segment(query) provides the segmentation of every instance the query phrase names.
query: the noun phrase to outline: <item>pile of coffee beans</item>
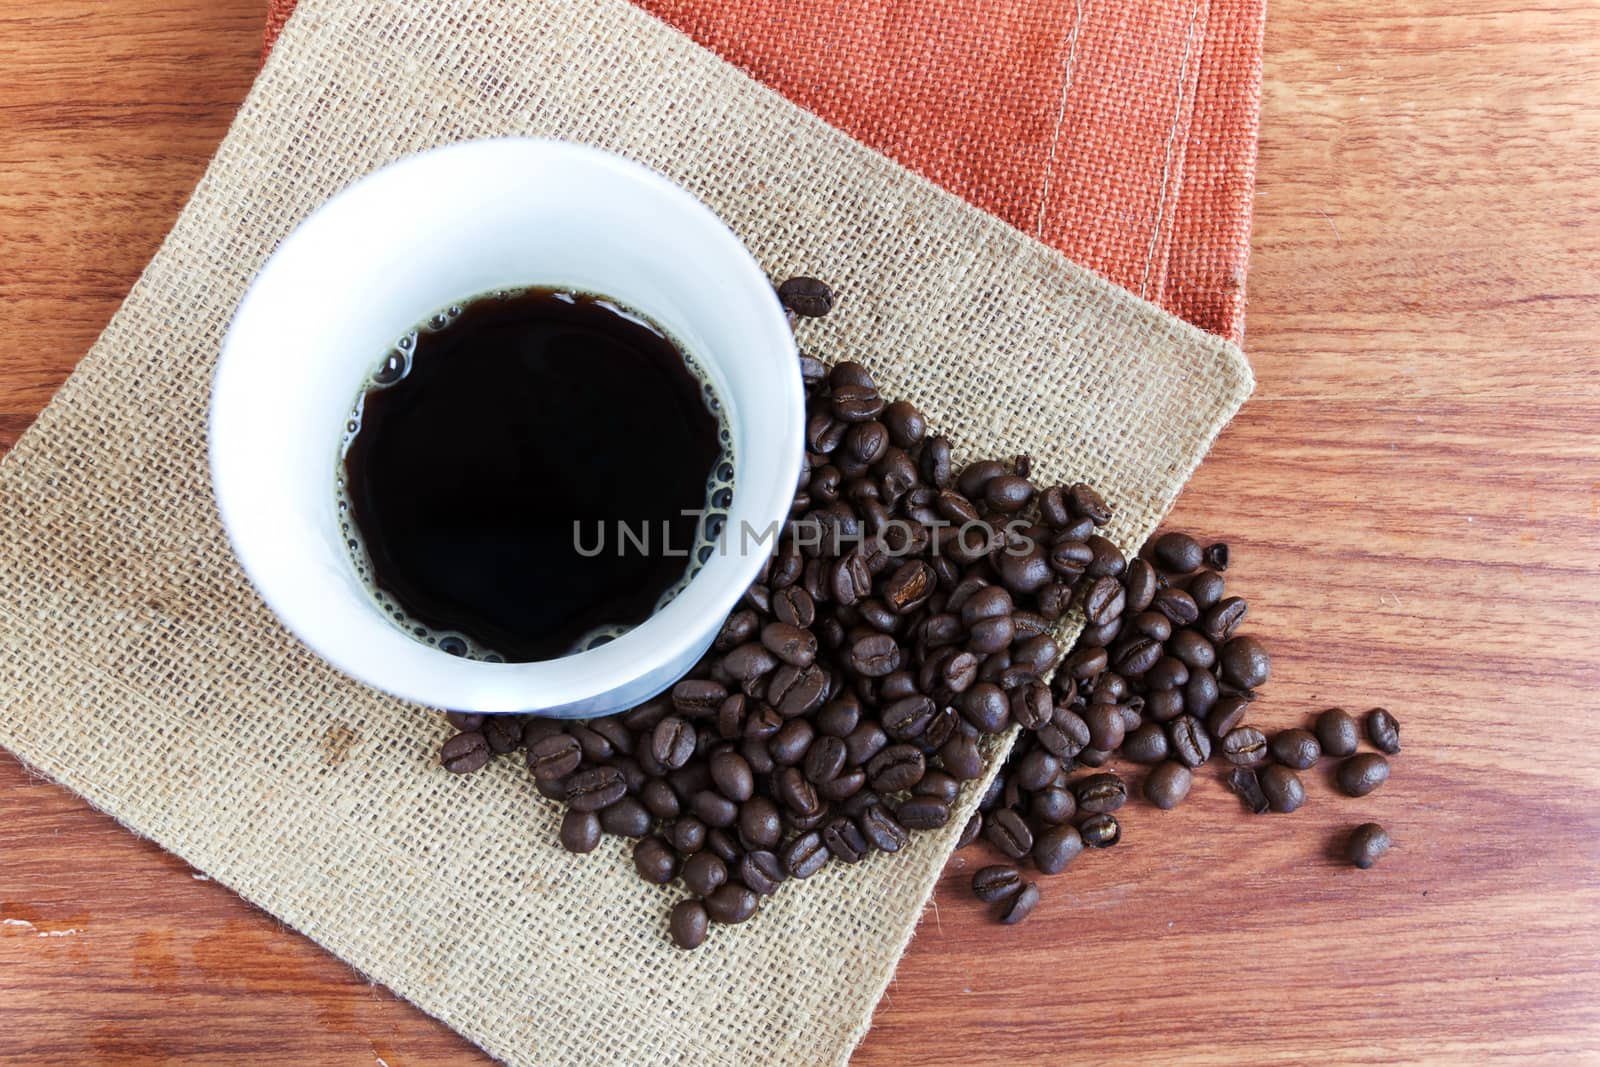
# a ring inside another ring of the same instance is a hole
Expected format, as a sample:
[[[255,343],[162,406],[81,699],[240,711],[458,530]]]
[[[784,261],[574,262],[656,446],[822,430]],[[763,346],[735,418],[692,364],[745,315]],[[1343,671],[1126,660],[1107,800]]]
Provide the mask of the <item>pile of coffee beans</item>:
[[[1048,716],[1031,712],[1025,704],[1013,705],[1013,716],[1023,731],[962,836],[963,846],[982,838],[1014,862],[980,868],[973,877],[974,896],[999,906],[1000,921],[1013,924],[1038,904],[1037,886],[1025,879],[1019,867],[1030,866],[1043,874],[1057,874],[1087,848],[1109,848],[1122,838],[1116,814],[1136,790],[1116,771],[1099,770],[1111,761],[1149,767],[1138,792],[1157,809],[1169,810],[1185,800],[1198,770],[1214,760],[1228,767],[1222,781],[1253,814],[1294,812],[1307,801],[1300,774],[1328,755],[1341,760],[1334,777],[1342,793],[1364,797],[1388,779],[1388,756],[1399,752],[1399,722],[1384,708],[1374,708],[1365,716],[1365,734],[1377,752],[1357,753],[1362,729],[1354,718],[1337,707],[1320,713],[1311,729],[1293,727],[1268,733],[1245,721],[1271,671],[1270,658],[1261,640],[1239,632],[1249,604],[1227,592],[1224,576],[1230,555],[1227,544],[1204,545],[1190,535],[1170,531],[1155,538],[1131,561],[1112,550],[1089,562],[1081,606],[1087,625],[1053,677],[1048,695],[1034,698],[1053,707]],[[1348,849],[1351,863],[1369,868],[1389,846],[1388,835],[1374,823],[1353,832]],[[1030,892],[1020,915],[1014,905]]]
[[[1350,739],[1338,781],[1353,796],[1376,789],[1388,772],[1382,755],[1354,755],[1354,722],[1266,735],[1243,720],[1271,666],[1261,642],[1238,631],[1248,605],[1223,589],[1228,547],[1169,532],[1132,560],[1098,531],[1113,517],[1109,504],[1088,484],[1037,485],[1027,455],[954,465],[950,440],[932,433],[914,404],[885,397],[864,366],[801,357],[807,400],[806,452],[788,522],[770,557],[702,661],[667,693],[625,713],[587,722],[449,713],[458,731],[440,753],[444,767],[459,774],[479,770],[495,756],[522,751],[539,793],[565,804],[559,841],[575,854],[592,851],[606,833],[632,838],[635,870],[648,883],[679,883],[689,894],[670,910],[668,936],[682,949],[700,946],[712,925],[746,922],[785,881],[808,879],[827,865],[905,849],[911,834],[946,826],[966,784],[982,776],[989,740],[1021,727],[1010,757],[960,836],[964,846],[981,836],[1014,862],[978,871],[973,890],[1009,924],[1027,918],[1041,898],[1019,865],[1057,874],[1084,850],[1116,846],[1129,784],[1104,766],[1114,759],[1151,766],[1141,792],[1156,808],[1171,809],[1190,791],[1195,771],[1215,756],[1231,765],[1228,783],[1255,810],[1293,811],[1306,797],[1297,772]],[[834,303],[827,285],[799,277],[778,289],[791,318],[825,315]],[[1066,658],[1052,631],[1070,612],[1082,612],[1086,628]],[[1398,751],[1398,725],[1374,712],[1367,731],[1382,752]],[[1351,842],[1352,861],[1369,866],[1388,842],[1379,830]]]

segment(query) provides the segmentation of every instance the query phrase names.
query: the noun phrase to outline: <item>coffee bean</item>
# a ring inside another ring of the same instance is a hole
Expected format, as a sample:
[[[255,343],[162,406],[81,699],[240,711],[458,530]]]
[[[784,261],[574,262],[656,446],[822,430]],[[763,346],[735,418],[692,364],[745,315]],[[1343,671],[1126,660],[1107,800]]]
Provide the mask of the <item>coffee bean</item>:
[[[738,882],[728,882],[706,897],[704,903],[706,911],[711,921],[729,925],[741,923],[753,916],[758,906],[758,898],[752,890]]]
[[[560,842],[566,850],[576,853],[589,853],[599,844],[602,830],[599,817],[593,812],[570,809],[563,816],[559,833]]]
[[[994,734],[1002,733],[1010,723],[1010,702],[1004,691],[997,685],[990,682],[979,682],[961,696],[958,705],[962,717],[980,732]]]
[[[1175,689],[1187,683],[1189,675],[1188,667],[1181,661],[1171,656],[1162,656],[1145,673],[1143,680],[1145,686],[1152,690]]]
[[[772,895],[786,878],[781,861],[776,854],[768,850],[753,850],[739,859],[736,866],[739,882],[759,895]]]
[[[857,863],[867,855],[870,848],[864,836],[853,820],[844,816],[838,816],[829,821],[822,830],[821,839],[828,853],[844,862],[852,864]]]
[[[1126,559],[1120,549],[1108,539],[1099,535],[1092,535],[1085,540],[1092,553],[1092,558],[1085,572],[1088,577],[1095,578],[1108,576],[1115,577],[1122,575],[1126,569]]]
[[[1316,738],[1310,731],[1294,728],[1277,732],[1270,741],[1271,755],[1277,762],[1287,767],[1299,770],[1307,769],[1315,765],[1321,755],[1321,747]]]
[[[478,731],[465,731],[452,736],[442,746],[440,756],[441,764],[447,771],[457,774],[473,773],[485,767],[492,755],[492,751],[484,734]]]
[[[1205,728],[1196,717],[1185,715],[1170,722],[1167,727],[1172,755],[1181,763],[1191,769],[1198,768],[1210,759],[1211,751],[1211,739]]]
[[[1208,671],[1216,662],[1216,651],[1212,643],[1199,633],[1191,629],[1183,629],[1174,633],[1168,644],[1168,653],[1193,671]]]
[[[1077,483],[1070,487],[1067,496],[1067,505],[1073,515],[1090,519],[1097,526],[1102,526],[1109,522],[1112,516],[1112,511],[1100,494],[1085,483]]]
[[[945,771],[953,777],[963,782],[978,778],[982,772],[982,755],[975,739],[958,733],[941,746],[939,753],[941,763]]]
[[[919,737],[925,732],[938,709],[929,697],[918,695],[898,700],[882,710],[881,719],[883,727],[890,737],[900,741],[906,741]]]
[[[1047,555],[1047,563],[1058,574],[1069,580],[1084,574],[1094,559],[1094,552],[1085,541],[1059,540],[1053,543]]]
[[[1061,762],[1046,750],[1037,748],[1028,752],[1015,763],[1010,772],[1010,778],[1018,784],[1020,788],[1033,792],[1047,788],[1061,771]]]
[[[1228,543],[1218,542],[1208,546],[1205,551],[1205,564],[1218,572],[1226,571],[1229,565],[1230,553]]]
[[[820,833],[813,831],[796,837],[786,846],[782,854],[785,869],[791,878],[802,879],[810,877],[825,866],[829,858],[829,852]]]
[[[699,718],[713,716],[729,693],[721,683],[708,680],[691,680],[678,682],[671,691],[671,702],[679,714],[691,718]]]
[[[609,741],[602,735],[580,723],[569,723],[566,727],[568,734],[578,740],[584,759],[591,762],[602,762],[610,758],[615,753]]]
[[[1303,804],[1305,799],[1305,790],[1298,776],[1288,767],[1278,764],[1270,764],[1258,770],[1257,775],[1261,790],[1273,811],[1283,813],[1293,812]]]
[[[1068,822],[1076,813],[1076,803],[1071,793],[1065,789],[1052,787],[1034,793],[1030,802],[1030,813],[1033,818],[1042,824],[1054,826]]]
[[[1270,660],[1264,647],[1252,637],[1233,637],[1223,646],[1220,655],[1223,680],[1240,689],[1253,689],[1265,683],[1270,675]]]
[[[950,807],[947,802],[936,797],[926,796],[914,796],[899,804],[896,813],[899,822],[908,829],[924,831],[940,828],[949,821]]]
[[[1092,625],[1101,625],[1121,616],[1125,608],[1125,591],[1122,585],[1116,578],[1107,576],[1098,578],[1092,583],[1085,594],[1083,608],[1085,616]]]
[[[1106,649],[1097,647],[1079,649],[1068,656],[1063,662],[1061,670],[1073,679],[1084,680],[1096,677],[1106,670],[1109,664]]]
[[[1155,570],[1147,560],[1136,558],[1128,564],[1123,580],[1125,588],[1125,610],[1128,615],[1136,615],[1143,612],[1149,608],[1158,590],[1158,577]]]
[[[880,851],[891,853],[896,852],[908,842],[909,836],[905,828],[880,804],[873,804],[864,811],[859,818],[859,824],[864,837],[872,846]]]
[[[1230,696],[1218,698],[1207,719],[1207,728],[1213,737],[1220,740],[1235,729],[1242,725],[1248,711],[1250,701],[1242,697]]]
[[[1382,756],[1372,753],[1362,753],[1350,757],[1341,762],[1336,773],[1336,781],[1341,791],[1352,797],[1360,797],[1372,792],[1385,782],[1389,775],[1388,761]]]
[[[1169,760],[1154,767],[1144,782],[1144,795],[1151,804],[1162,810],[1169,810],[1181,803],[1190,790],[1193,778],[1191,770],[1182,763]]]
[[[1381,858],[1391,845],[1390,837],[1381,825],[1374,823],[1365,823],[1355,828],[1350,835],[1346,853],[1350,863],[1362,869],[1369,869]]]
[[[691,892],[699,896],[706,896],[713,892],[727,881],[729,876],[727,864],[719,857],[709,852],[702,851],[692,856],[685,861],[682,868],[681,877],[684,884]]]
[[[1232,765],[1259,768],[1269,760],[1271,754],[1266,738],[1260,730],[1249,726],[1242,726],[1231,731],[1219,741],[1222,757]]]
[[[1084,711],[1082,718],[1088,729],[1088,742],[1090,747],[1107,751],[1114,750],[1122,744],[1126,731],[1125,724],[1120,708],[1113,704],[1093,704]]]
[[[655,884],[666,884],[676,876],[678,865],[677,856],[666,840],[658,836],[647,836],[638,841],[633,850],[633,862],[640,877],[646,881]]]
[[[817,651],[817,640],[810,631],[782,622],[770,622],[761,630],[761,645],[778,659],[793,666],[802,668],[810,666],[814,662]]]
[[[974,812],[968,819],[955,844],[955,849],[959,850],[967,847],[977,840],[983,828],[983,817],[981,813]]]
[[[1225,597],[1226,583],[1221,575],[1211,570],[1201,570],[1193,575],[1187,584],[1187,591],[1204,618],[1204,613],[1208,611]]]
[[[1256,770],[1246,767],[1235,767],[1224,777],[1227,788],[1237,796],[1254,814],[1261,814],[1269,810],[1269,803],[1260,785]]]
[[[844,742],[837,737],[823,736],[815,739],[808,749],[804,760],[803,771],[808,780],[818,785],[836,778],[844,771],[848,758],[848,753]]]
[[[778,807],[770,799],[760,796],[753,796],[741,805],[737,822],[739,838],[742,844],[751,849],[773,848],[781,841],[782,825]]]
[[[1040,892],[1036,882],[1028,882],[1025,887],[1007,903],[999,919],[1003,924],[1012,925],[1022,922],[1034,911],[1040,901]]]
[[[1078,829],[1070,825],[1054,825],[1037,835],[1031,854],[1035,864],[1041,873],[1051,875],[1059,873],[1084,850],[1085,844]]]
[[[456,711],[446,711],[445,716],[446,720],[460,732],[479,731],[485,723],[488,717],[482,714]]]
[[[1119,810],[1127,800],[1126,784],[1120,776],[1108,772],[1090,776],[1077,782],[1073,789],[1078,810],[1086,813],[1097,814]]]
[[[713,783],[722,796],[733,802],[742,802],[752,798],[754,791],[754,776],[750,765],[738,752],[731,749],[723,749],[713,754],[710,759],[710,772]],[[829,738],[839,745],[842,757],[842,743]]]
[[[1018,688],[1011,693],[1009,699],[1010,718],[1025,729],[1037,729],[1050,721],[1054,710],[1049,687],[1040,682],[1034,682]]]
[[[690,950],[698,947],[704,942],[708,929],[708,914],[703,902],[696,900],[688,899],[678,902],[671,910],[669,921],[669,933],[674,945],[681,949]]]
[[[506,754],[521,746],[523,732],[523,724],[520,717],[512,715],[494,715],[487,718],[480,730],[493,754]]]
[[[729,828],[736,824],[739,812],[739,805],[720,793],[707,788],[694,795],[689,806],[695,815],[712,828]]]
[[[777,798],[790,813],[803,817],[809,817],[822,812],[821,804],[813,784],[806,780],[800,770],[794,767],[787,767],[778,774],[776,788]]]
[[[881,727],[876,722],[863,722],[845,737],[848,760],[849,764],[855,766],[865,764],[888,745],[889,739]]]
[[[1248,608],[1247,602],[1240,597],[1224,598],[1206,610],[1200,622],[1200,632],[1214,643],[1227,641],[1247,614]]]
[[[778,286],[778,296],[784,307],[802,317],[820,317],[828,314],[834,303],[834,296],[831,290],[825,283],[813,278],[798,276],[786,280]]]
[[[983,835],[992,844],[1014,860],[1020,860],[1027,856],[1033,847],[1033,835],[1024,818],[1012,808],[1004,808],[985,820]]]
[[[1400,752],[1399,725],[1395,717],[1384,708],[1373,708],[1367,713],[1366,720],[1367,735],[1372,744],[1383,753],[1392,755]]]
[[[1120,825],[1114,815],[1107,813],[1089,816],[1079,827],[1079,832],[1085,844],[1093,848],[1107,848],[1118,844],[1121,834]]]
[[[619,800],[626,793],[626,784],[620,771],[607,765],[578,772],[564,780],[565,799],[569,806],[579,811],[599,811]]]
[[[983,490],[985,502],[996,511],[1007,514],[1011,514],[1020,511],[1030,503],[1034,494],[1034,487],[1026,478],[1013,475],[1000,475],[989,480]]]
[[[1035,731],[1037,742],[1059,759],[1069,759],[1078,756],[1088,745],[1090,738],[1090,729],[1085,720],[1065,707],[1057,706],[1053,712],[1051,722]]]
[[[1112,666],[1120,674],[1126,677],[1141,676],[1162,657],[1163,649],[1160,641],[1146,637],[1140,637],[1129,640],[1125,639],[1120,649],[1116,650],[1112,658]]]
[[[1175,628],[1187,626],[1197,621],[1200,616],[1199,608],[1186,591],[1171,587],[1158,590],[1152,602],[1152,609],[1166,616]]]
[[[577,770],[582,758],[581,748],[577,740],[569,735],[562,733],[550,736],[536,743],[527,753],[527,763],[536,779],[555,781],[563,778]]]
[[[1183,687],[1183,700],[1184,710],[1198,717],[1207,716],[1218,703],[1220,692],[1216,677],[1208,670],[1191,671],[1189,682]]]
[[[694,753],[697,739],[695,729],[686,719],[676,716],[669,716],[659,722],[652,733],[650,754],[662,766],[669,769],[676,769],[685,765]]]
[[[794,718],[785,723],[767,744],[767,749],[776,764],[787,767],[797,764],[802,760],[815,738],[815,729],[808,720],[801,718]]]
[[[889,793],[911,788],[920,780],[925,772],[925,762],[923,754],[913,746],[905,744],[895,744],[886,748],[871,759],[866,766],[868,778],[874,790],[881,793]]]
[[[1152,544],[1152,554],[1157,564],[1165,571],[1179,575],[1188,574],[1198,569],[1203,564],[1203,550],[1198,541],[1185,533],[1169,532],[1158,537]]]
[[[931,485],[941,489],[949,487],[953,481],[953,471],[951,459],[951,444],[947,437],[936,435],[925,439],[921,460],[921,471],[925,480]]]
[[[894,445],[902,449],[912,449],[923,440],[927,429],[924,417],[912,403],[902,400],[888,404],[882,418]]]
[[[708,830],[707,825],[693,815],[685,815],[663,825],[662,834],[666,839],[679,853],[686,855],[696,853],[707,846]]]
[[[599,817],[600,826],[605,832],[624,837],[641,837],[650,831],[654,818],[641,802],[631,796],[625,796],[601,811]]]
[[[1130,624],[1132,632],[1155,641],[1163,643],[1172,638],[1173,628],[1171,620],[1165,615],[1157,611],[1151,610],[1139,613],[1131,619]]]
[[[1315,723],[1315,732],[1323,752],[1330,757],[1345,757],[1355,753],[1359,743],[1359,731],[1354,718],[1340,708],[1331,708],[1321,713]]]
[[[729,651],[721,662],[722,668],[730,678],[742,684],[759,679],[776,669],[780,660],[764,644],[749,642]]]
[[[1023,879],[1018,868],[1008,864],[997,864],[982,868],[975,873],[972,880],[973,895],[985,903],[995,903],[1014,897],[1023,887]]]
[[[1146,723],[1126,735],[1121,747],[1121,754],[1124,758],[1136,763],[1147,764],[1159,763],[1167,758],[1170,748],[1166,732],[1161,726],[1155,723]]]
[[[775,591],[772,598],[772,610],[777,619],[783,623],[802,628],[810,628],[815,621],[816,611],[814,602],[805,589],[797,585],[792,585],[785,588]]]

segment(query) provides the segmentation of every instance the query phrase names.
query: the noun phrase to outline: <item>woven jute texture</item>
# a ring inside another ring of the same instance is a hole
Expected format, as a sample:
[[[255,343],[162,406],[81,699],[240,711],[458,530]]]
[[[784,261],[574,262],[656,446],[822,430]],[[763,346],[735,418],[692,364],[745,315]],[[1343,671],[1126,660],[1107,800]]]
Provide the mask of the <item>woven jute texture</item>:
[[[273,620],[232,561],[208,491],[204,437],[208,384],[221,337],[247,283],[277,242],[330,193],[411,151],[482,135],[539,134],[595,143],[661,170],[693,190],[737,230],[774,277],[804,271],[833,279],[841,298],[833,317],[806,327],[806,347],[869,364],[892,394],[917,398],[965,455],[1031,452],[1043,478],[1088,477],[1120,505],[1112,534],[1132,546],[1152,528],[1253,383],[1238,349],[1128,294],[839,133],[623,0],[308,0],[294,17],[178,224],[100,340],[0,469],[0,740],[20,756],[449,1024],[512,1064],[812,1064],[842,1062],[864,1032],[967,812],[903,852],[784,887],[753,922],[721,930],[693,954],[668,947],[664,916],[676,891],[641,884],[620,841],[578,858],[553,847],[558,814],[510,760],[463,779],[437,769],[440,717],[368,690],[321,665]]]
[[[948,0],[899,4],[870,0],[819,0],[776,4],[769,0],[636,0],[644,7],[836,127],[1118,283],[1207,329],[1238,341],[1243,335],[1266,0]],[[270,0],[268,47],[295,0]]]

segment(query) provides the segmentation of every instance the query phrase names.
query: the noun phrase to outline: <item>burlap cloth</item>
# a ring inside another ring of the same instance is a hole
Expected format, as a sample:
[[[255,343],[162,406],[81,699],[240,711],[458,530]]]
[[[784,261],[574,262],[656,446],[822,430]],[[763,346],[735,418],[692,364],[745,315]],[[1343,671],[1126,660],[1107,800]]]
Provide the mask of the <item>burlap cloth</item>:
[[[615,838],[584,858],[554,848],[556,813],[510,760],[468,779],[435,767],[443,723],[339,676],[303,650],[263,608],[231,558],[208,491],[204,439],[207,392],[218,343],[248,281],[278,240],[331,192],[409,151],[471,137],[517,132],[597,143],[665,171],[710,203],[745,239],[774,276],[808,270],[837,282],[839,310],[805,331],[807,347],[868,363],[893,394],[918,398],[964,454],[1031,452],[1044,479],[1084,476],[1107,489],[1121,509],[1111,532],[1126,546],[1144,538],[1252,385],[1239,350],[1131,296],[833,130],[622,0],[308,0],[290,25],[176,227],[100,340],[0,469],[0,633],[5,709],[0,740],[24,760],[261,906],[506,1061],[520,1064],[839,1063],[863,1034],[967,811],[908,850],[783,888],[754,922],[718,931],[698,952],[678,953],[663,936],[671,890],[644,886]]]
[[[636,0],[642,6],[836,127],[1120,284],[1212,332],[1240,341],[1243,335],[1266,0],[930,0],[920,3],[886,3],[881,0]],[[269,0],[267,48],[296,0]]]

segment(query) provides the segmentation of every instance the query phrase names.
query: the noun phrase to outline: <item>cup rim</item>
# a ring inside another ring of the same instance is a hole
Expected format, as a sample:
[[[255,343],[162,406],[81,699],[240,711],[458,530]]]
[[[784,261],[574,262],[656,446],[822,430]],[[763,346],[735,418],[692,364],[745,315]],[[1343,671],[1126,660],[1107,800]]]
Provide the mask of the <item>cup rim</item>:
[[[685,189],[650,168],[600,149],[559,140],[509,137],[460,142],[406,156],[345,186],[307,216],[262,265],[240,302],[222,344],[214,373],[207,427],[213,495],[234,554],[254,588],[278,619],[313,652],[347,675],[406,700],[460,711],[600,714],[595,702],[674,662],[691,665],[759,572],[766,555],[760,546],[745,555],[723,553],[709,561],[674,600],[631,631],[600,647],[559,659],[527,663],[489,663],[455,657],[414,640],[368,603],[373,622],[427,658],[426,669],[402,677],[385,670],[383,653],[329,632],[319,616],[317,595],[287,576],[283,549],[247,501],[253,487],[241,477],[249,435],[230,426],[230,414],[248,401],[245,337],[269,326],[262,311],[296,283],[283,275],[333,220],[394,184],[472,173],[475,168],[525,165],[535,158],[545,165],[597,169],[637,185],[694,228],[701,255],[717,257],[739,288],[725,299],[753,301],[758,330],[746,349],[772,362],[776,373],[762,375],[772,394],[762,399],[762,411],[777,414],[782,426],[762,426],[763,433],[781,432],[776,449],[778,472],[741,472],[728,523],[751,517],[779,529],[788,513],[803,451],[804,399],[794,338],[772,284],[749,250],[713,211]],[[330,476],[336,464],[337,432],[329,427]]]

